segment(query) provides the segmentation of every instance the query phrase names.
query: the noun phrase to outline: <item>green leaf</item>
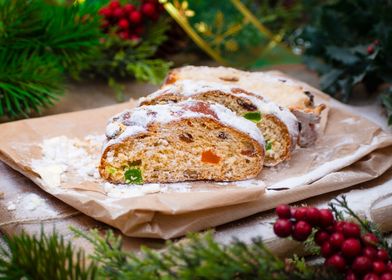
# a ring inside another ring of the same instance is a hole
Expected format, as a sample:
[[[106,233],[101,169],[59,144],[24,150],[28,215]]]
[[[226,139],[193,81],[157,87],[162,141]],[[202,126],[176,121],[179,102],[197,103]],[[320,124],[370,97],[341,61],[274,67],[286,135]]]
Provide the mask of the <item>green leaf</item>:
[[[243,117],[256,123],[260,122],[262,118],[262,116],[260,112],[248,112],[243,115]]]
[[[124,173],[125,180],[127,184],[143,184],[142,173],[140,169],[137,169],[134,168],[126,170],[125,175]]]
[[[326,49],[326,53],[331,59],[342,62],[343,64],[352,65],[358,62],[359,58],[348,49],[335,46],[327,46]]]
[[[321,76],[320,83],[321,88],[324,90],[328,89],[330,86],[336,83],[343,72],[343,70],[339,69],[334,69]]]

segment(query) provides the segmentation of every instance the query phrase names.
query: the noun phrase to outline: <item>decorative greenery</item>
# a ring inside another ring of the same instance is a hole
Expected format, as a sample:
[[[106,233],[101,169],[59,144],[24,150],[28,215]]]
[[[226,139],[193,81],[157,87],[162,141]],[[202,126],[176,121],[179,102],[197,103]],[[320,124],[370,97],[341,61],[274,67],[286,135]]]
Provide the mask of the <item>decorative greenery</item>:
[[[291,259],[281,259],[272,254],[265,246],[260,238],[253,239],[250,243],[245,243],[238,240],[234,240],[226,246],[215,242],[211,232],[200,234],[189,234],[186,239],[176,242],[168,242],[163,250],[156,250],[143,247],[139,253],[127,252],[122,249],[122,238],[109,230],[104,237],[96,230],[85,232],[73,229],[76,236],[85,238],[93,245],[94,250],[87,265],[82,251],[75,251],[70,242],[65,242],[63,238],[54,233],[49,237],[42,233],[39,237],[30,236],[24,233],[18,236],[6,238],[7,246],[0,247],[0,279],[20,279],[24,277],[28,279],[280,279],[345,279],[342,274],[319,265],[310,265],[305,260],[294,255]],[[390,250],[390,247],[374,224],[362,219],[348,207],[346,199],[342,196],[329,205],[337,220],[348,218],[355,219],[363,228],[363,232],[371,232],[377,236],[382,245]],[[314,247],[313,234],[305,245],[308,249]]]
[[[1,0],[0,6],[0,117],[5,115],[9,117],[26,116],[33,112],[39,112],[41,108],[51,105],[63,91],[63,73],[66,72],[76,77],[81,70],[89,66],[99,51],[99,41],[100,35],[98,18],[92,18],[84,8],[79,5],[55,5],[43,0],[30,1],[20,0],[11,1]]]
[[[41,232],[40,237],[30,236],[24,233],[6,239],[7,247],[0,246],[0,279],[43,279],[74,280],[95,279],[97,275],[97,267],[94,262],[87,264],[84,253],[79,250],[76,251],[72,246],[71,242],[67,242],[61,237],[54,232],[51,236],[47,236]]]
[[[312,13],[313,17],[309,24],[297,32],[294,42],[295,48],[302,48],[305,56],[304,60],[307,65],[321,74],[321,88],[333,96],[347,102],[354,94],[353,88],[362,83],[369,93],[377,92],[379,86],[384,83],[390,84],[392,80],[392,55],[390,51],[392,47],[392,1],[381,1],[363,0],[355,1],[333,0],[317,6]],[[391,116],[392,112],[391,103],[391,90],[386,90],[381,100],[387,110],[390,124],[392,121]]]

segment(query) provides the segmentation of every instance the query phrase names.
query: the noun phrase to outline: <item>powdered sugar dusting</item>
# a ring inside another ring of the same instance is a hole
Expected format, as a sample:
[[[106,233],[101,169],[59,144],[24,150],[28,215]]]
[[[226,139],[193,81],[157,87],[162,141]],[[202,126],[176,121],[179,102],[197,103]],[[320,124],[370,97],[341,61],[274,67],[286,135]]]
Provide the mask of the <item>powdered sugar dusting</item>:
[[[108,141],[104,148],[122,141],[126,138],[147,131],[148,127],[151,123],[157,123],[164,124],[182,119],[201,118],[209,118],[214,119],[228,126],[233,127],[242,132],[250,136],[264,146],[264,139],[257,127],[254,123],[250,121],[238,116],[225,107],[219,104],[211,104],[199,101],[192,100],[188,100],[183,102],[175,104],[168,104],[138,107],[132,110],[127,110],[113,117],[109,122],[107,132]],[[203,110],[195,110],[200,108]]]
[[[167,86],[162,90],[160,90],[144,98],[143,101],[152,100],[160,96],[168,94],[173,94],[190,98],[195,98],[199,95],[210,91],[219,92],[230,95],[247,99],[256,106],[258,110],[263,114],[272,114],[281,120],[287,127],[291,136],[293,143],[296,143],[299,134],[297,118],[287,109],[276,105],[275,103],[271,102],[264,97],[263,98],[254,93],[249,92],[245,93],[238,91],[238,85],[226,84],[219,83],[201,80],[180,80],[172,84]]]

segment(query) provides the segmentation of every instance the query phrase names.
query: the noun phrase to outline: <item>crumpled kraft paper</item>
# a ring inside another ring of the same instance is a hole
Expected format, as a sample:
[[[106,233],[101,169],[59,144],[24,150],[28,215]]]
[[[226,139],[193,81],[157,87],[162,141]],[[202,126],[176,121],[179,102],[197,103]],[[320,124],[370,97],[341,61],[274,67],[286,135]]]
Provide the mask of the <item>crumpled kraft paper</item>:
[[[324,116],[320,131],[320,138],[312,148],[296,148],[290,161],[272,168],[265,168],[258,179],[230,184],[221,184],[206,182],[191,183],[192,187],[186,192],[153,193],[135,197],[108,197],[97,182],[85,180],[77,177],[54,188],[46,183],[32,168],[32,160],[41,158],[40,145],[44,139],[61,136],[81,139],[88,135],[104,133],[107,120],[110,116],[135,105],[134,101],[97,109],[13,122],[0,125],[0,159],[35,182],[42,189],[89,216],[115,227],[122,231],[125,235],[137,237],[163,238],[167,239],[183,235],[187,232],[205,229],[248,216],[261,211],[271,209],[280,203],[289,203],[351,186],[377,177],[392,166],[392,135],[381,130],[378,126],[364,118],[350,113],[338,102],[315,90],[316,101],[328,104],[328,117]]]

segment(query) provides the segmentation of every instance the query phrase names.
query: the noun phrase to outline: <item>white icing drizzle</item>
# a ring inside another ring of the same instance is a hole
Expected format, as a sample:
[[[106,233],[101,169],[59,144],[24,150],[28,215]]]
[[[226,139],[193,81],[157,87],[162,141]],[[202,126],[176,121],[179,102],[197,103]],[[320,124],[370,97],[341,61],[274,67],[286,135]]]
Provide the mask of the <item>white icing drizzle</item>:
[[[108,123],[107,134],[108,142],[103,146],[103,151],[109,146],[122,142],[126,138],[148,131],[148,126],[153,123],[158,123],[165,124],[183,119],[198,118],[209,118],[214,119],[225,125],[236,129],[246,134],[255,140],[263,147],[266,145],[264,139],[256,125],[252,122],[236,115],[234,112],[219,104],[213,104],[205,102],[193,100],[187,100],[182,102],[174,104],[168,104],[138,107],[131,110],[127,110],[113,117]],[[113,132],[121,131],[121,127],[123,127],[122,133],[114,136]],[[201,108],[203,110],[197,110]]]
[[[264,97],[261,97],[254,93],[246,91],[250,94],[235,92],[234,94],[233,90],[240,88],[235,85],[217,83],[199,80],[180,80],[175,83],[167,86],[166,87],[151,94],[139,102],[151,100],[163,95],[170,94],[191,98],[209,91],[219,91],[231,95],[247,99],[257,107],[262,114],[272,114],[281,120],[287,127],[294,147],[299,135],[298,121],[294,114],[293,114],[286,108],[280,107]]]

